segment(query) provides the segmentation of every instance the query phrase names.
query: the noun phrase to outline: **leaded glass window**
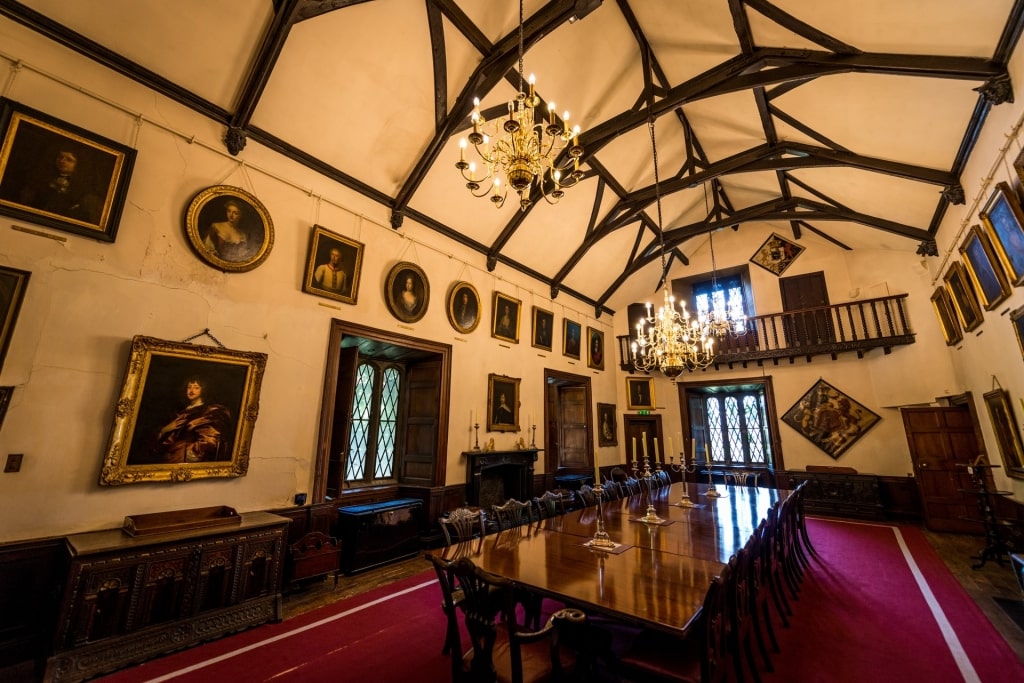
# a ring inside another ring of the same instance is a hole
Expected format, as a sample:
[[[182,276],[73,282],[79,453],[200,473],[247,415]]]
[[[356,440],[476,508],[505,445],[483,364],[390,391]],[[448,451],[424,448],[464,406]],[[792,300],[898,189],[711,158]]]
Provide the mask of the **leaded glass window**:
[[[346,466],[346,483],[366,483],[394,478],[399,441],[402,370],[399,366],[364,359],[358,366],[354,393],[349,440],[349,451]]]
[[[698,449],[698,461],[724,467],[763,468],[772,466],[771,442],[764,393],[759,389],[720,387],[703,390],[695,390],[687,393],[695,439],[699,437],[705,446],[706,455]]]

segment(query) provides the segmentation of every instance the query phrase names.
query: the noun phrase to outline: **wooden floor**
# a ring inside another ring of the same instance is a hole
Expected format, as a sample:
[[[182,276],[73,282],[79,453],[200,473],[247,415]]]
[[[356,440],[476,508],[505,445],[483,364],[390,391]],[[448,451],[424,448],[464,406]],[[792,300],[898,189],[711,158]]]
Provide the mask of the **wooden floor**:
[[[1008,564],[1001,565],[990,561],[977,570],[971,568],[977,561],[970,556],[976,556],[983,546],[980,537],[930,532],[925,529],[924,534],[957,579],[1024,663],[1024,632],[1005,613],[993,597],[1024,599],[1023,595]],[[341,576],[336,588],[332,579],[297,587],[285,595],[284,606],[286,619],[323,605],[343,599],[427,570],[431,566],[421,557],[415,557],[349,577]]]

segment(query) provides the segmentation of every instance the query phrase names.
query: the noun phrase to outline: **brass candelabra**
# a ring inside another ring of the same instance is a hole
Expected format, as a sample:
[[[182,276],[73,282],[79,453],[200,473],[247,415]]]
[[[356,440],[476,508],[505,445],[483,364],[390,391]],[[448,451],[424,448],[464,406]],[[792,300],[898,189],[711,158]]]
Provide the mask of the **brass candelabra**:
[[[480,451],[478,436],[479,430],[479,422],[475,423],[474,424],[475,435],[474,439],[475,441],[473,449],[475,451]]]
[[[590,547],[605,550],[612,550],[618,545],[613,542],[604,527],[603,516],[603,485],[596,481],[593,490],[597,497],[597,528],[594,537],[586,544]]]
[[[647,481],[647,492],[648,504],[644,516],[636,519],[638,521],[649,524],[662,524],[665,520],[659,517],[653,505],[653,499],[651,493],[654,489],[654,472],[652,472],[649,459],[645,447],[645,452],[643,456],[643,462],[642,475],[639,475],[639,466],[638,461],[634,458],[632,470],[635,479],[641,477]],[[657,464],[655,469],[660,471],[660,464]]]
[[[689,496],[686,478],[686,473],[694,473],[696,470],[696,461],[687,465],[685,451],[680,451],[680,464],[674,464],[674,456],[669,456],[669,462],[665,464],[666,468],[681,474],[682,486],[682,494],[680,500],[671,505],[686,508],[691,508],[700,507],[699,504],[693,502]]]

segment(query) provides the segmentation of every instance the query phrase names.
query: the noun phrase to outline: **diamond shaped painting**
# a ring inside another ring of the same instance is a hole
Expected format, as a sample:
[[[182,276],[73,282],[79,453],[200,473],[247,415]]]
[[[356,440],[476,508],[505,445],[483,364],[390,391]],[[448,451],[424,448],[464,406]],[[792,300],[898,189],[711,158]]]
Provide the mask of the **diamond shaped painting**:
[[[749,260],[754,263],[779,276],[786,270],[805,248],[799,245],[789,241],[774,232],[761,246]]]
[[[834,459],[838,458],[881,419],[878,415],[823,380],[819,380],[782,417],[783,421]]]

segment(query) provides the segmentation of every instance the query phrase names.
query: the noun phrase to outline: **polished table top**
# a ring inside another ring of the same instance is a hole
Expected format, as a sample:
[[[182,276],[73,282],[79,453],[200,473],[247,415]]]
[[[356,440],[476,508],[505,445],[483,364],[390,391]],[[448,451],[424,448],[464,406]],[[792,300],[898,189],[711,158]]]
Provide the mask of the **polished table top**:
[[[504,531],[446,551],[445,555],[469,555],[477,565],[533,591],[592,612],[600,612],[619,619],[683,636],[699,613],[711,579],[718,575],[730,556],[745,543],[775,500],[789,495],[789,491],[740,487],[717,487],[728,496],[712,500],[702,495],[707,485],[687,484],[688,495],[701,507],[689,509],[673,506],[682,496],[683,484],[677,483],[670,487],[655,490],[652,498],[646,494],[608,503],[604,507],[605,530],[619,546],[611,553],[586,546],[596,530],[597,507],[590,507],[532,525]],[[645,514],[649,500],[666,524],[650,524],[632,520]]]

